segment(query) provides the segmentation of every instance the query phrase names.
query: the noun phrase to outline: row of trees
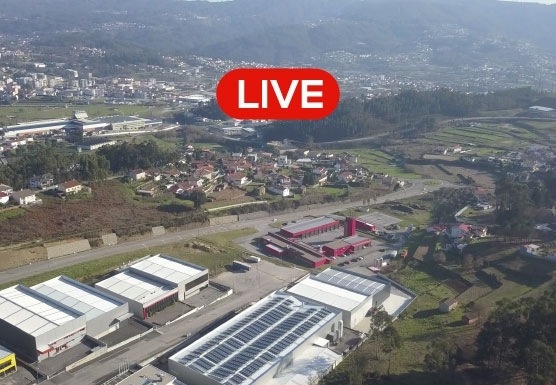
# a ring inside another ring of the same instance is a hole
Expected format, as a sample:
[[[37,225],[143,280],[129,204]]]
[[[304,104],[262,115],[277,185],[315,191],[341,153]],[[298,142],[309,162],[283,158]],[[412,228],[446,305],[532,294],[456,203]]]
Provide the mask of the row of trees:
[[[111,172],[115,173],[122,172],[137,168],[146,168],[175,162],[178,157],[177,152],[164,149],[153,141],[139,143],[129,143],[125,142],[117,145],[104,147],[95,153],[79,153],[63,144],[54,142],[36,143],[20,147],[9,155],[7,164],[0,164],[0,183],[5,183],[17,189],[26,187],[29,180],[32,176],[52,173],[55,181],[63,181],[73,179],[92,182],[106,179]]]

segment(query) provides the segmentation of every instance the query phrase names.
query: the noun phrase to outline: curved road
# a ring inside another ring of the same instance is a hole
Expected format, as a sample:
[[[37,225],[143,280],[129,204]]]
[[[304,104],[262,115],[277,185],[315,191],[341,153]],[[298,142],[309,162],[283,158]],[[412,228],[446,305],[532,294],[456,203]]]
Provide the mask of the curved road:
[[[257,228],[261,233],[276,229],[269,227],[271,220],[267,217],[257,219],[245,220],[223,225],[218,225],[190,230],[185,230],[167,233],[162,235],[120,243],[116,245],[97,248],[67,256],[49,260],[0,272],[0,284],[19,281],[27,277],[87,261],[100,259],[114,255],[144,249],[146,254],[156,253],[156,248],[165,244],[178,242],[190,239],[200,235],[205,236],[210,234],[250,227]],[[411,180],[411,186],[377,198],[376,203],[382,203],[388,200],[395,200],[423,194],[424,190],[431,191],[444,187],[453,187],[454,185],[446,181],[425,179]],[[277,221],[284,222],[297,219],[301,216],[313,215],[317,216],[329,214],[333,212],[345,210],[362,204],[361,200],[343,204],[334,203],[324,204],[318,208],[307,210],[300,210],[294,213],[272,215]]]

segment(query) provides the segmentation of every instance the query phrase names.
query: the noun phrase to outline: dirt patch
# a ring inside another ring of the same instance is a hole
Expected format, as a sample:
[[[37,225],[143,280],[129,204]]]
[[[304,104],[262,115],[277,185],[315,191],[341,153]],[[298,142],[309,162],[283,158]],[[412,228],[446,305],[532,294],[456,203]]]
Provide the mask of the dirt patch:
[[[47,259],[47,255],[46,248],[41,246],[31,247],[22,249],[18,249],[4,250],[0,251],[0,271],[6,270],[18,267],[24,265],[26,265],[42,261]]]
[[[230,201],[243,200],[251,197],[246,197],[246,191],[236,188],[229,188],[216,192],[211,193],[209,196],[217,201]]]

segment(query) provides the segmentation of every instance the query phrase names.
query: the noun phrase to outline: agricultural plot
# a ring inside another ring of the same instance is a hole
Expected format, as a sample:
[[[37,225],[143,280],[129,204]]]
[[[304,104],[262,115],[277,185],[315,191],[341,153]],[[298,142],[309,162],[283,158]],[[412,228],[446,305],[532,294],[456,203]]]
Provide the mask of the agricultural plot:
[[[470,148],[472,153],[479,155],[486,155],[498,152],[522,147],[524,143],[537,141],[542,142],[542,139],[534,132],[525,128],[509,124],[484,124],[480,126],[458,127],[448,127],[426,135],[423,142],[429,144],[444,145],[448,146],[455,145],[460,145],[463,147]]]
[[[421,177],[420,175],[405,171],[404,169],[396,164],[394,157],[378,149],[366,148],[357,148],[353,149],[343,149],[333,150],[336,152],[340,152],[344,151],[358,156],[358,164],[369,169],[371,172],[387,174],[402,178],[413,179],[417,179]]]

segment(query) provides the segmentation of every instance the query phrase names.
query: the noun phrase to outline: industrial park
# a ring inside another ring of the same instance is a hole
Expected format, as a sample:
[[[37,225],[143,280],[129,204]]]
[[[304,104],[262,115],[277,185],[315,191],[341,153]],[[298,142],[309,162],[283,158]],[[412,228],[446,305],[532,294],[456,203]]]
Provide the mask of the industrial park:
[[[163,254],[148,255],[115,271],[93,285],[87,285],[65,276],[60,276],[29,287],[19,284],[0,291],[0,336],[7,368],[14,370],[13,356],[20,362],[19,371],[5,378],[8,384],[17,384],[17,377],[31,372],[45,383],[71,383],[80,372],[103,366],[104,358],[123,349],[138,349],[138,343],[148,342],[161,348],[143,354],[141,362],[123,362],[102,384],[133,384],[139,373],[150,373],[146,384],[157,383],[198,385],[211,384],[259,384],[288,385],[307,383],[312,376],[321,376],[331,370],[368,337],[371,314],[384,309],[394,320],[414,300],[415,294],[380,273],[374,256],[368,268],[353,265],[349,270],[333,266],[335,256],[360,253],[358,262],[370,257],[371,239],[361,231],[375,230],[376,226],[351,217],[324,216],[303,219],[282,226],[278,232],[270,232],[261,238],[254,236],[251,243],[261,245],[259,256],[246,254],[241,261],[235,261],[223,275],[211,278],[206,268]],[[196,328],[190,322],[208,311],[217,313],[217,318]],[[161,342],[167,333],[181,333],[172,346]],[[261,274],[277,277],[278,271],[283,278],[271,284],[261,281]],[[312,273],[296,267],[293,263],[309,267],[331,266]],[[236,308],[230,301],[242,303]],[[286,261],[291,267],[280,266]],[[246,297],[257,298],[246,302]]]

